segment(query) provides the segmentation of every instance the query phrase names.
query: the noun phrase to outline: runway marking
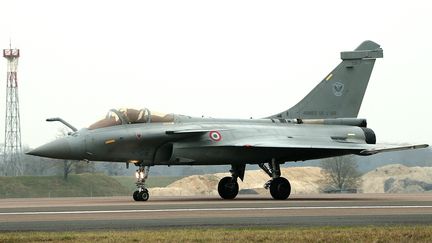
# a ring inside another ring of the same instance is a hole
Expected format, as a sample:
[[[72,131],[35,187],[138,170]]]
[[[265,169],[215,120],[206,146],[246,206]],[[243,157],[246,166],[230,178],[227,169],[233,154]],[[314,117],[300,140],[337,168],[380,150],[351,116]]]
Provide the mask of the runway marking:
[[[333,209],[405,209],[428,208],[432,208],[432,206],[418,206],[414,205],[412,206],[339,206],[341,207],[334,206],[330,206],[316,207],[312,206],[308,207],[269,207],[261,208],[257,207],[241,208],[191,208],[169,209],[155,209],[117,210],[105,210],[83,211],[58,211],[26,212],[14,212],[0,213],[0,216],[5,215],[44,215],[67,214],[95,214],[118,213],[136,213],[159,212],[189,212],[212,211],[258,211],[281,210],[301,210],[320,209],[324,210]]]

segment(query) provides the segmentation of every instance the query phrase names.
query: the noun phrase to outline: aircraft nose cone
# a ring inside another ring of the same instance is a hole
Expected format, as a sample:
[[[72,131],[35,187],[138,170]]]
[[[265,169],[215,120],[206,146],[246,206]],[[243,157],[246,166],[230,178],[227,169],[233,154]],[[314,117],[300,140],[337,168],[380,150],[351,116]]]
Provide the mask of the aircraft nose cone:
[[[41,146],[26,153],[28,154],[43,157],[62,159],[68,159],[71,153],[71,148],[68,141],[65,140],[67,139],[62,138],[54,141]]]

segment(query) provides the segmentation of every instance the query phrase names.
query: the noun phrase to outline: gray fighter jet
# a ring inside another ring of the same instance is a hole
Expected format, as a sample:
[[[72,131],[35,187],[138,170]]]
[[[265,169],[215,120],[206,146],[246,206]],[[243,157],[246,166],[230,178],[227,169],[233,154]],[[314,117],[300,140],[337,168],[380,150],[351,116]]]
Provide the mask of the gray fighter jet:
[[[66,137],[61,138],[32,150],[28,154],[51,158],[75,160],[121,162],[127,164],[132,163],[136,165],[137,189],[133,194],[134,201],[146,201],[150,197],[145,185],[150,166],[161,165],[231,165],[231,176],[221,179],[218,185],[219,195],[224,199],[234,199],[238,193],[239,188],[237,180],[244,178],[246,164],[257,164],[271,179],[265,184],[274,199],[287,199],[292,191],[288,179],[281,177],[280,164],[293,161],[301,161],[353,154],[358,155],[372,155],[380,152],[409,149],[426,148],[426,144],[402,146],[377,145],[375,134],[367,125],[366,120],[357,117],[376,58],[383,58],[383,52],[379,45],[371,41],[365,41],[353,51],[341,52],[342,62],[321,81],[309,94],[293,107],[281,113],[261,119],[223,119],[195,117],[173,114],[162,114],[146,109],[111,109],[105,118],[84,129],[78,130],[60,118],[47,119],[47,121],[60,121],[73,131]]]

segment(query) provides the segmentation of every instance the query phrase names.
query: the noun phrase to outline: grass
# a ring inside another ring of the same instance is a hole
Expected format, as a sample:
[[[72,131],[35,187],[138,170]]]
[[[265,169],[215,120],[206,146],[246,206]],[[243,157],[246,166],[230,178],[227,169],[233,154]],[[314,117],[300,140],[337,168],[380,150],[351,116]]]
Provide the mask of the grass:
[[[0,177],[0,198],[20,198],[43,197],[80,197],[103,196],[130,195],[130,191],[119,183],[117,180],[103,174],[81,174],[77,175],[69,175],[68,180],[65,181],[62,176],[30,176],[8,177]]]
[[[209,228],[175,229],[148,230],[130,231],[104,231],[82,232],[8,232],[0,234],[0,242],[78,242],[82,243],[87,242],[432,242],[432,226],[361,226],[357,227],[310,227],[306,228],[298,227],[294,227],[260,228],[256,227],[248,228]]]
[[[135,184],[136,180],[134,176],[116,176],[112,177],[101,174],[80,174],[78,175],[69,175],[67,182],[61,176],[30,176],[8,177],[0,177],[0,198],[23,198],[46,197],[81,197],[114,196],[129,196],[136,188]],[[149,178],[146,183],[147,187],[164,187],[177,180],[183,177],[175,177],[155,176]]]
[[[150,175],[147,180],[145,185],[149,188],[156,187],[165,187],[175,181],[184,178],[181,176],[152,176]],[[134,176],[113,176],[113,178],[117,180],[120,184],[132,191],[136,189],[135,185],[136,179]]]

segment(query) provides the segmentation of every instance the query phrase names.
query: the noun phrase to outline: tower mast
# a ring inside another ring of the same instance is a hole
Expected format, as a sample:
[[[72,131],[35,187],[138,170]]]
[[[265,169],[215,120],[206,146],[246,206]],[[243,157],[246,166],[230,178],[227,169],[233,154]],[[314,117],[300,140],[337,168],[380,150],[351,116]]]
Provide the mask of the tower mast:
[[[7,74],[6,97],[6,106],[5,129],[5,138],[3,156],[3,175],[10,176],[23,175],[23,168],[21,160],[22,151],[21,134],[20,119],[17,72],[18,60],[20,56],[20,49],[13,49],[10,45],[9,49],[3,49],[3,57],[7,59]]]

